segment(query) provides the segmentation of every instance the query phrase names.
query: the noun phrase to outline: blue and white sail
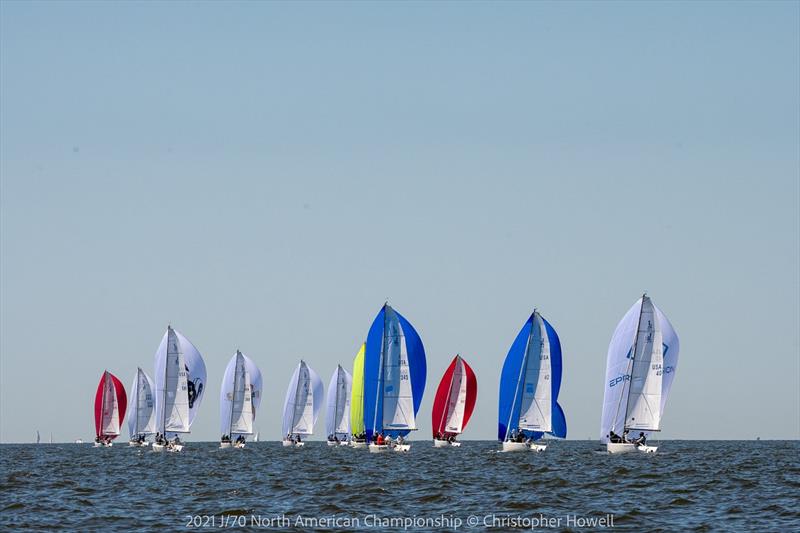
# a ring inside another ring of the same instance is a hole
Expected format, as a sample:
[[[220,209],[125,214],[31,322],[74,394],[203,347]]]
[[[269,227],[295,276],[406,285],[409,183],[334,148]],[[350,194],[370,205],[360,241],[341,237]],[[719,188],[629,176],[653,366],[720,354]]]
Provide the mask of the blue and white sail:
[[[326,415],[326,432],[327,436],[337,436],[340,440],[349,438],[351,430],[350,425],[350,398],[352,382],[352,376],[341,365],[337,365],[337,367],[330,379],[327,396]]]
[[[221,434],[231,436],[253,434],[253,426],[262,395],[262,377],[259,368],[249,357],[237,350],[227,365],[221,386],[220,403]]]
[[[502,369],[499,393],[498,436],[499,441],[508,440],[513,432],[521,431],[529,438],[537,439],[546,434],[562,438],[566,437],[567,429],[565,416],[563,410],[557,401],[560,389],[562,370],[562,357],[560,341],[556,330],[535,310],[523,326],[513,343],[507,355]]]
[[[284,405],[282,431],[284,436],[289,435],[311,435],[323,401],[324,388],[321,380],[314,370],[301,360],[290,380],[285,399]]]
[[[677,366],[679,351],[679,339],[672,325],[666,317],[655,305],[650,298],[645,295],[632,306],[619,323],[612,337],[608,350],[603,409],[600,432],[601,441],[608,442],[611,431],[621,435],[626,429],[646,432],[660,431],[662,417]]]
[[[382,432],[386,435],[394,437],[407,435],[409,431],[417,429],[416,416],[421,403],[426,381],[426,361],[424,348],[418,333],[402,315],[386,304],[377,315],[369,331],[366,344],[364,367],[364,422],[368,440],[376,433]]]
[[[155,391],[155,385],[151,377],[144,372],[141,368],[138,368],[130,389],[131,395],[128,399],[128,411],[126,415],[128,422],[128,426],[131,439],[141,435],[150,435],[156,433],[156,419],[154,391]]]
[[[207,375],[205,364],[199,352],[189,340],[169,325],[155,354],[155,389],[156,430],[165,433],[188,433],[203,399]]]

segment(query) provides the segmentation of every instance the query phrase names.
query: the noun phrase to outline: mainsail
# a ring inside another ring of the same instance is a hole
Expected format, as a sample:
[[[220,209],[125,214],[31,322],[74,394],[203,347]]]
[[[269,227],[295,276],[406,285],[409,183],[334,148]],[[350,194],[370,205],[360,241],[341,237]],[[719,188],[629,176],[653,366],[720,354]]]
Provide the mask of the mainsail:
[[[154,396],[153,392],[155,388],[153,381],[141,368],[138,368],[131,387],[132,398],[128,405],[127,417],[128,421],[128,427],[131,438],[140,435],[147,435],[156,433],[154,402]]]
[[[364,422],[368,439],[375,433],[383,431],[390,436],[406,435],[411,430],[416,429],[416,417],[424,391],[426,375],[426,364],[424,348],[418,334],[406,319],[386,304],[378,314],[371,327],[366,341],[364,373]]]
[[[293,374],[288,387],[284,404],[283,429],[283,434],[311,435],[322,403],[322,398],[324,390],[322,382],[318,376],[302,359]]]
[[[119,435],[121,425],[124,419],[127,403],[127,399],[124,387],[120,381],[110,372],[106,371],[102,375],[96,392],[94,409],[95,413],[95,427],[97,436],[114,438]]]
[[[364,418],[364,361],[366,344],[362,344],[354,360],[351,391],[350,416],[351,431],[353,435],[360,435],[365,431]]]
[[[600,437],[603,442],[608,442],[610,431],[620,434],[626,429],[644,431],[659,431],[664,408],[677,367],[679,351],[679,339],[670,322],[646,294],[630,308],[617,326],[608,348],[603,410],[601,421]]]
[[[221,432],[230,436],[235,434],[244,435],[253,433],[253,426],[262,395],[262,379],[261,372],[252,360],[237,350],[227,365],[222,383],[220,396]]]
[[[327,436],[334,435],[346,438],[350,435],[351,430],[350,423],[350,400],[352,377],[341,365],[338,365],[330,380],[327,395],[326,418],[326,432]]]
[[[560,341],[556,332],[546,319],[535,310],[523,326],[512,345],[506,357],[502,371],[499,396],[498,439],[502,441],[507,440],[513,431],[522,431],[527,437],[538,439],[546,433],[561,438],[566,438],[566,422],[563,410],[557,401],[561,382],[562,360]]]
[[[462,433],[470,418],[474,408],[477,392],[477,382],[473,371],[459,354],[453,360],[440,381],[434,400],[432,415],[432,425],[434,437],[440,435],[445,437]]]

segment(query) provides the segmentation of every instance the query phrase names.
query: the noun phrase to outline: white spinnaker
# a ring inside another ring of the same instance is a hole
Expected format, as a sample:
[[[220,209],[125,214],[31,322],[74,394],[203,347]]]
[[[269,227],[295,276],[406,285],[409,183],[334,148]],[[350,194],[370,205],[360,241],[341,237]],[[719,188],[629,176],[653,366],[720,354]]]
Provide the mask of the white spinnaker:
[[[459,356],[451,378],[450,393],[448,400],[446,415],[445,432],[456,434],[460,434],[463,430],[463,424],[467,391],[467,378],[465,364]]]
[[[521,402],[519,425],[519,429],[541,432],[548,432],[552,430],[552,391],[550,353],[550,345],[544,322],[538,312],[534,312],[530,336],[523,364],[526,364]]]
[[[350,419],[349,415],[350,405],[350,395],[352,383],[352,377],[341,365],[337,365],[337,369],[334,372],[329,383],[327,396],[326,417],[326,435],[350,435]]]
[[[416,429],[413,397],[405,338],[397,315],[391,307],[387,306],[385,314],[383,365],[383,429],[394,430],[412,430]]]
[[[131,387],[132,395],[128,402],[127,416],[129,432],[132,438],[137,435],[146,435],[156,433],[156,426],[154,404],[154,391],[155,389],[153,381],[141,368],[138,368]]]
[[[628,390],[630,384],[629,361],[639,322],[639,316],[642,305],[642,299],[638,299],[626,313],[617,325],[608,348],[603,408],[600,431],[600,441],[608,442],[609,430],[619,434],[624,430]],[[678,363],[679,349],[679,337],[667,317],[653,304],[662,334],[663,374],[660,407],[662,416]]]
[[[189,415],[189,405],[186,364],[183,356],[182,345],[174,329],[169,326],[162,343],[164,350],[161,345],[156,353],[155,368],[157,430],[161,432],[188,433],[190,428]]]
[[[221,434],[253,434],[253,426],[262,395],[262,377],[259,368],[250,358],[237,350],[227,365],[222,383],[220,395],[220,406]]]
[[[311,435],[315,424],[322,401],[323,385],[317,374],[302,360],[293,374],[288,387],[284,406],[283,429],[284,435],[290,434]]]
[[[119,419],[118,402],[115,387],[110,373],[106,372],[104,376],[104,386],[102,411],[101,430],[101,435],[112,436],[119,435],[120,430],[119,423]]]
[[[663,369],[662,336],[659,322],[653,305],[650,298],[645,297],[642,304],[641,313],[636,339],[626,411],[625,428],[635,430],[659,431],[661,418],[662,381]]]

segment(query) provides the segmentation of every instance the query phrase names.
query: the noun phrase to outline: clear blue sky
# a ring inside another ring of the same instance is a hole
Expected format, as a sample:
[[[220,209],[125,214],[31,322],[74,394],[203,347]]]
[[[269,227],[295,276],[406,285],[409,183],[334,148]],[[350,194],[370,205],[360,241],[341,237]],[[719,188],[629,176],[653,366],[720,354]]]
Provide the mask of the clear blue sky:
[[[607,344],[618,320],[645,289],[670,318],[681,336],[681,361],[663,423],[663,438],[800,438],[799,244],[800,118],[800,6],[797,2],[563,3],[410,3],[0,2],[0,291],[0,441],[30,441],[37,429],[62,441],[93,436],[92,394],[106,367],[128,385],[138,364],[152,373],[153,354],[169,322],[189,337],[205,356],[210,384],[191,439],[218,439],[218,385],[228,360],[238,347],[262,368],[266,391],[257,423],[263,438],[278,439],[285,384],[301,356],[327,381],[337,362],[349,366],[374,316],[386,298],[418,328],[428,353],[428,381],[417,438],[428,438],[433,393],[446,366],[459,351],[479,377],[478,407],[464,438],[493,438],[496,430],[497,388],[502,360],[524,320],[536,306],[560,333],[564,351],[563,403],[572,438],[598,437]]]

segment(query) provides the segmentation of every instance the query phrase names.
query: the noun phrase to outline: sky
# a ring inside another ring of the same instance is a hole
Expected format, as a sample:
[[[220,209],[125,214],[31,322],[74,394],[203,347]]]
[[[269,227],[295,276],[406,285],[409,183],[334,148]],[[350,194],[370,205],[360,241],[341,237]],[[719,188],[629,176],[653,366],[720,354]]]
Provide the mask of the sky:
[[[256,424],[262,439],[279,440],[284,393],[293,369],[302,357],[327,382],[338,363],[348,367],[386,299],[416,327],[426,348],[428,375],[416,439],[429,439],[432,398],[448,363],[459,352],[477,373],[479,399],[463,439],[492,439],[496,436],[498,384],[503,358],[534,307],[556,328],[562,342],[564,371],[560,397],[572,439],[598,439],[607,347],[617,322],[645,290],[672,322],[681,340],[680,360],[659,439],[798,439],[800,433],[800,4],[796,2],[524,3],[28,2],[0,1],[0,442],[31,441],[37,430],[59,442],[94,438],[93,399],[100,375],[107,368],[129,386],[138,365],[152,375],[154,353],[169,323],[195,343],[208,367],[208,388],[189,440],[219,439],[219,387],[226,364],[238,348],[262,368],[265,391]],[[314,437],[324,439],[323,412]]]

